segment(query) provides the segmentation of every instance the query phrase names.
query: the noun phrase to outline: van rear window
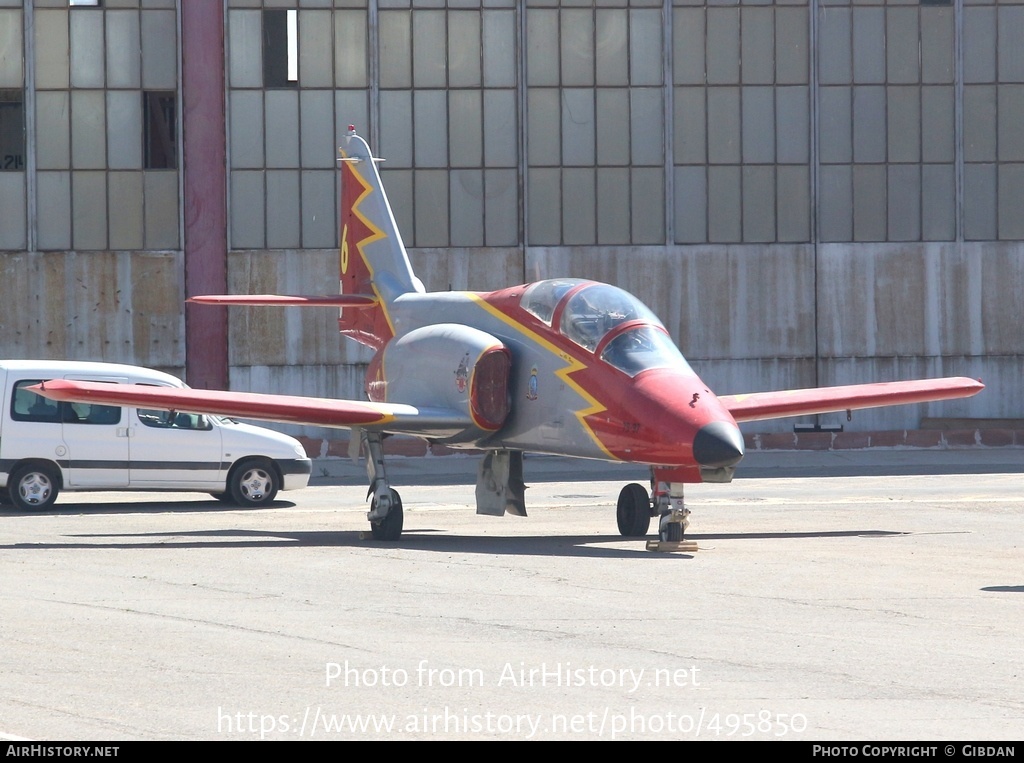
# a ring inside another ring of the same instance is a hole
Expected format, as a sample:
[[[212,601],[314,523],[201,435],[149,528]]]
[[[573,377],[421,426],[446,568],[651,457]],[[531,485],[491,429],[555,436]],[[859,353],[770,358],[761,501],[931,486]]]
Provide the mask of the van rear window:
[[[72,423],[105,425],[118,424],[121,419],[121,408],[115,406],[51,401],[26,388],[39,384],[45,380],[19,380],[14,386],[11,402],[11,418],[16,421],[59,423]]]

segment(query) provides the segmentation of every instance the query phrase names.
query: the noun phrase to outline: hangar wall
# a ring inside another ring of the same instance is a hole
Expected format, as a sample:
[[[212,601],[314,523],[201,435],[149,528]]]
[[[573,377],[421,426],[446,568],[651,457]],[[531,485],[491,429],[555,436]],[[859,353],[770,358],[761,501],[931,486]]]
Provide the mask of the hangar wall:
[[[542,277],[572,275],[612,281],[636,293],[663,317],[684,353],[714,389],[723,393],[940,374],[966,374],[986,380],[988,391],[972,401],[857,414],[847,429],[914,428],[922,416],[1020,418],[1024,340],[1020,331],[1024,270],[1024,2],[801,2],[472,0],[225,0],[229,281],[231,291],[313,293],[334,289],[337,236],[336,145],[351,122],[387,160],[383,176],[417,271],[430,288],[488,289]],[[0,354],[100,358],[184,370],[184,317],[163,302],[183,295],[179,167],[150,168],[147,92],[180,94],[174,51],[179,51],[174,0],[105,0],[100,8],[68,7],[67,2],[0,0],[0,107],[9,125],[19,91],[26,130],[24,166],[0,172],[4,273],[0,298],[20,311],[4,311]],[[231,387],[323,395],[359,395],[366,350],[341,342],[329,314],[238,308],[229,315]],[[65,323],[63,333],[45,329],[24,290],[56,271],[63,274],[63,298],[47,312]],[[759,424],[763,431],[787,431],[787,421]]]

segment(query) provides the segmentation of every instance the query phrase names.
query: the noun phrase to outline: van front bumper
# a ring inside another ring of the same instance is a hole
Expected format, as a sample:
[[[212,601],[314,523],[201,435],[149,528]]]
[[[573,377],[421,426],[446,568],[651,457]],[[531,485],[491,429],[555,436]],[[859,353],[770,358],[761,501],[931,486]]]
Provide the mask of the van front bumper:
[[[282,476],[282,490],[302,489],[308,485],[312,469],[312,460],[308,458],[301,459],[274,459],[276,464]]]

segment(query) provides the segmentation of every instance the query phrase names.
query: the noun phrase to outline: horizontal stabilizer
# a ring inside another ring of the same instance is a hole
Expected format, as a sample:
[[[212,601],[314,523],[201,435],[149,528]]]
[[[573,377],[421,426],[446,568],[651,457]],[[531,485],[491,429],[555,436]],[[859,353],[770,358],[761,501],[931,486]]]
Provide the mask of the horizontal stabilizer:
[[[282,306],[347,307],[356,308],[371,307],[377,304],[378,300],[375,296],[359,294],[344,294],[321,296],[283,295],[203,295],[191,297],[187,301],[191,303],[217,305]]]
[[[737,422],[750,421],[906,404],[920,403],[970,397],[985,389],[980,381],[963,377],[866,384],[757,393],[718,397]]]
[[[50,399],[152,409],[211,414],[277,422],[344,428],[358,426],[373,431],[391,432],[438,438],[449,436],[472,425],[469,417],[448,409],[419,407],[407,405],[243,392],[204,390],[61,380],[50,380],[28,389]]]

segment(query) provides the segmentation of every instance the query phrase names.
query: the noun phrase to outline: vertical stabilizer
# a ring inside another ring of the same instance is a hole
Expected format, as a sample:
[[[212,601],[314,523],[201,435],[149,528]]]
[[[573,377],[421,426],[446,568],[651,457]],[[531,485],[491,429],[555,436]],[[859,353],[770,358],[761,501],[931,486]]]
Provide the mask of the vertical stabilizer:
[[[341,182],[340,289],[342,294],[377,296],[378,305],[368,309],[342,308],[339,323],[341,333],[379,350],[395,333],[389,310],[394,300],[403,293],[424,291],[422,284],[414,275],[373,157],[367,144],[351,126],[341,149]]]

